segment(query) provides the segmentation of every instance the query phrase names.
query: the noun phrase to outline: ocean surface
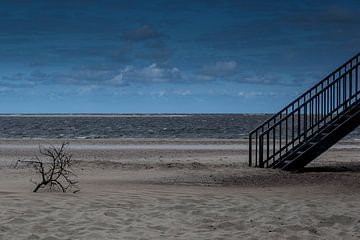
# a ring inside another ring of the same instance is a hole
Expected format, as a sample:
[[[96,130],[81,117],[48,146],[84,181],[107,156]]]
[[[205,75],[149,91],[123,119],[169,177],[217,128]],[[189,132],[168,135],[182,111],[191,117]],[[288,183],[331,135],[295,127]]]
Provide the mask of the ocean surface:
[[[260,123],[269,117],[269,115],[259,114],[254,115],[244,114],[175,114],[142,114],[102,115],[79,115],[0,115],[0,138],[217,138],[230,139],[243,138]]]
[[[0,138],[78,138],[83,139],[106,138],[210,138],[233,139],[246,138],[249,132],[272,115],[264,114],[159,114],[132,114],[110,115],[105,114],[101,115],[84,115],[76,114],[74,115],[0,115]],[[359,128],[347,138],[359,138],[360,134]]]

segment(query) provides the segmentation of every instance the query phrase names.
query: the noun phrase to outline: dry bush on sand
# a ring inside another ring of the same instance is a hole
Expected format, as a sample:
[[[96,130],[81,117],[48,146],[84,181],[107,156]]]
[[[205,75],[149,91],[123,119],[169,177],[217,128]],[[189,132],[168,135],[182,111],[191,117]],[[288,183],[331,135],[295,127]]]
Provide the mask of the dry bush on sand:
[[[63,142],[59,149],[53,146],[47,147],[39,146],[39,151],[42,157],[42,158],[36,156],[36,160],[18,160],[21,162],[31,165],[35,170],[40,179],[39,181],[32,181],[36,186],[33,192],[37,192],[41,188],[57,189],[63,192],[70,190],[75,189],[74,193],[79,191],[79,188],[77,186],[77,177],[72,171],[72,163],[73,165],[72,155],[68,153],[69,142]]]

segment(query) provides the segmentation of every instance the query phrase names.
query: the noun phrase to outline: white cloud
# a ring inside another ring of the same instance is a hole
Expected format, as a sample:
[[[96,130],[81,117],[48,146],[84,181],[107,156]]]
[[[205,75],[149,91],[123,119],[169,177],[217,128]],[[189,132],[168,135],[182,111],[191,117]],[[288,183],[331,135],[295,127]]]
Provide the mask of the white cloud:
[[[212,65],[206,65],[199,71],[199,75],[203,77],[205,79],[209,79],[213,78],[226,77],[234,76],[238,71],[238,65],[236,61],[219,61]]]
[[[78,94],[81,95],[85,95],[90,93],[95,90],[99,88],[98,86],[94,85],[87,85],[83,86],[79,88],[78,89]]]
[[[193,95],[193,92],[189,89],[168,89],[164,88],[166,89],[158,89],[151,91],[148,92],[144,91],[139,91],[136,93],[140,96],[144,96],[148,95],[154,97],[159,97],[176,96],[180,96],[185,97],[191,95]]]
[[[161,90],[157,91],[154,91],[150,93],[151,96],[162,97],[168,94],[169,93],[165,90]]]
[[[109,82],[110,83],[114,85],[123,85],[125,82],[123,78],[123,74],[121,73],[112,78]]]
[[[239,91],[237,95],[241,97],[248,98],[263,96],[276,96],[277,94],[273,92],[269,92],[255,91]]]
[[[16,74],[8,76],[3,76],[0,78],[0,82],[3,87],[15,87],[18,85],[21,87],[41,85],[60,84],[75,85],[84,86],[84,92],[91,88],[93,91],[94,86],[102,87],[111,86],[111,87],[118,86],[125,86],[131,83],[156,83],[179,82],[185,79],[179,69],[175,67],[163,67],[154,63],[142,68],[130,65],[119,69],[106,70],[92,69],[93,68],[74,69],[66,72],[52,72],[48,73],[40,71],[34,71],[28,75],[22,74]]]
[[[167,82],[178,81],[184,78],[183,77],[179,69],[175,67],[171,68],[160,67],[155,63],[150,65],[143,68],[137,68],[133,66],[128,66],[121,70],[119,74],[112,79],[112,81],[116,81],[116,80],[124,82],[124,81],[149,82]]]
[[[192,91],[188,89],[183,89],[185,90],[177,90],[173,91],[174,94],[179,95],[185,96],[192,95]]]

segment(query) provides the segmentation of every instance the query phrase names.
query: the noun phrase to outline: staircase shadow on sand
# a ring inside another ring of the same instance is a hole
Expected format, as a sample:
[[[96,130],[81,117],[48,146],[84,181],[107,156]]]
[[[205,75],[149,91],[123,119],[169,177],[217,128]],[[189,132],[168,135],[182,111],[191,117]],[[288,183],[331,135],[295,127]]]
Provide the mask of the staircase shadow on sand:
[[[308,167],[304,168],[301,172],[349,172],[360,173],[360,162],[355,162],[357,163],[348,163],[346,164],[342,163],[324,166],[320,166]]]

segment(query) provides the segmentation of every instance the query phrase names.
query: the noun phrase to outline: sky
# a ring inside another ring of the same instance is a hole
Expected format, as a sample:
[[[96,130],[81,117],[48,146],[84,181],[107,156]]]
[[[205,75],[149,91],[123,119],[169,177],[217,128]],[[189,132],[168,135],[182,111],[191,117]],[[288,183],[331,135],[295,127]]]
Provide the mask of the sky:
[[[277,0],[128,0],[64,0],[60,1],[38,0],[2,0],[0,6],[0,113],[272,113],[278,110],[358,52],[360,44],[360,1],[356,0]]]

